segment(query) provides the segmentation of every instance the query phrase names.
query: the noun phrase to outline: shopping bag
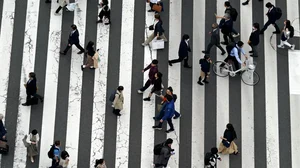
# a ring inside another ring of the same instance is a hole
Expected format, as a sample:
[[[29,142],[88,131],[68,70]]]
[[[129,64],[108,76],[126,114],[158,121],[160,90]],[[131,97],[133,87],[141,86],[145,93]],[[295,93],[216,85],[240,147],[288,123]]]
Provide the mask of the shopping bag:
[[[76,8],[78,3],[76,1],[75,3],[71,3],[66,6],[67,10],[70,11],[75,11]]]
[[[153,50],[164,49],[164,40],[163,39],[159,40],[155,39],[152,41],[152,48]]]
[[[159,4],[154,4],[152,8],[152,10],[153,10],[157,12],[161,12],[162,10],[162,6],[158,5]]]

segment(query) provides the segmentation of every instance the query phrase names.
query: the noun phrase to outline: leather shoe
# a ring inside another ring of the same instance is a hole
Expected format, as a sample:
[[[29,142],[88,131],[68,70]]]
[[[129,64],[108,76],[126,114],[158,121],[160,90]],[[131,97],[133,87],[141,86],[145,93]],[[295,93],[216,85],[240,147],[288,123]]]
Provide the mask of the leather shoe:
[[[30,106],[28,104],[24,103],[21,105],[26,106]]]
[[[172,63],[169,61],[168,60],[169,66],[172,66]]]

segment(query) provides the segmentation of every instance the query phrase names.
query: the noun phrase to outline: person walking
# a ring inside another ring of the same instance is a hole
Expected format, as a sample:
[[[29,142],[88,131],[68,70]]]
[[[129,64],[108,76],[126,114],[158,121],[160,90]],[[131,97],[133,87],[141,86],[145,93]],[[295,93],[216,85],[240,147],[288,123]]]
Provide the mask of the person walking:
[[[178,53],[179,57],[178,59],[170,60],[169,59],[169,64],[171,67],[173,63],[183,62],[182,61],[184,60],[184,67],[186,68],[190,68],[192,67],[188,65],[188,52],[191,52],[191,49],[189,43],[189,36],[190,35],[184,34],[180,43],[179,49]]]
[[[224,18],[226,19],[222,19],[219,24],[219,28],[221,28],[221,32],[223,33],[223,37],[224,41],[222,42],[221,43],[221,44],[226,45],[228,45],[229,44],[228,37],[230,38],[231,42],[234,42],[234,39],[232,35],[233,22],[232,19],[231,19],[229,14],[225,14]]]
[[[94,46],[94,42],[90,41],[89,41],[88,45],[86,47],[87,55],[87,59],[85,64],[80,66],[82,70],[86,68],[86,67],[90,67],[88,68],[93,69],[98,68],[98,61],[99,57],[98,52],[95,52]]]
[[[172,117],[173,117],[175,112],[174,101],[172,97],[173,96],[167,95],[166,94],[166,99],[167,103],[165,109],[164,116],[160,120],[158,125],[151,127],[154,129],[160,130],[162,129],[162,125],[165,120],[167,120],[167,121],[169,125],[170,129],[165,132],[168,133],[174,131],[174,127],[172,121]]]
[[[103,159],[97,159],[94,167],[97,168],[107,168],[105,162],[105,160]]]
[[[207,55],[205,55],[204,58],[203,58],[199,60],[199,64],[201,65],[201,69],[200,76],[197,83],[200,85],[203,85],[203,81],[205,83],[209,83],[208,80],[210,73],[210,67],[212,63],[212,62],[209,56]]]
[[[256,57],[258,56],[257,50],[257,46],[259,43],[259,32],[260,30],[259,25],[258,23],[254,23],[253,26],[251,34],[249,38],[248,43],[252,49],[252,50],[248,52],[253,54],[251,55],[249,56]]]
[[[104,24],[107,25],[111,24],[111,20],[110,17],[111,11],[108,5],[108,1],[106,0],[102,0],[102,3],[100,3],[101,8],[102,8],[98,16],[100,19],[95,23],[103,23],[103,17],[104,19]]]
[[[234,141],[237,137],[236,133],[232,124],[228,123],[226,126],[226,130],[224,132],[223,136],[220,137],[221,141],[222,140],[219,146],[218,152],[222,154],[233,154],[237,155],[238,153],[238,148]]]
[[[6,137],[7,131],[4,125],[3,121],[4,115],[0,113],[0,141],[7,141]]]
[[[116,91],[115,93],[115,97],[113,103],[113,113],[118,116],[121,116],[120,112],[123,108],[124,100],[123,92],[124,88],[123,86],[119,86]]]
[[[61,158],[59,164],[60,167],[58,168],[67,168],[69,164],[69,157],[70,157],[68,152],[66,151],[62,151],[61,154]]]
[[[69,36],[68,43],[67,47],[65,49],[62,53],[61,51],[60,54],[66,55],[67,51],[70,49],[73,44],[79,49],[81,50],[76,54],[81,54],[85,52],[84,48],[79,44],[79,33],[77,29],[77,26],[74,24],[71,25],[72,30]]]
[[[241,4],[243,5],[248,5],[250,0],[246,0],[246,1]],[[257,0],[260,1],[264,1],[262,0]]]
[[[48,151],[48,155],[49,157],[49,153],[50,151],[50,155],[52,158],[52,164],[50,168],[57,168],[59,166],[60,158],[60,146],[61,144],[59,140],[57,140],[52,146],[49,152]]]
[[[217,23],[213,23],[212,26],[212,31],[208,33],[211,35],[211,39],[209,44],[208,45],[206,50],[202,51],[202,53],[207,54],[209,55],[210,53],[211,48],[215,45],[217,47],[221,50],[222,53],[220,54],[223,55],[227,52],[222,48],[222,46],[220,44],[220,38],[218,25]]]
[[[167,41],[167,39],[164,34],[164,30],[162,26],[163,24],[163,23],[159,14],[155,14],[155,20],[153,25],[148,28],[154,30],[154,32],[148,37],[144,43],[141,44],[144,46],[149,45],[149,44],[154,38],[159,39],[163,39],[166,43]]]
[[[58,3],[59,1],[59,6],[55,12],[54,14],[57,15],[62,15],[59,13],[62,8],[70,4],[69,0],[59,0]]]
[[[143,93],[149,86],[154,84],[155,79],[155,75],[158,71],[158,65],[157,67],[158,62],[159,61],[155,59],[153,60],[152,60],[151,64],[150,64],[145,68],[142,70],[143,73],[148,70],[149,70],[148,76],[149,78],[143,87],[138,90],[138,93]]]
[[[206,168],[215,168],[217,163],[217,160],[223,161],[222,160],[218,153],[218,148],[214,147],[210,149],[212,150],[211,151],[206,153],[205,156],[205,164]]]
[[[34,72],[30,72],[29,75],[29,79],[25,85],[24,83],[24,85],[26,89],[27,98],[26,96],[26,102],[21,105],[26,106],[28,106],[33,105],[38,103],[38,100],[39,98],[42,103],[43,101],[43,97],[38,94],[37,93],[37,86],[36,82],[37,82],[36,78],[36,74]]]
[[[233,22],[232,21],[232,25],[237,19],[238,13],[236,9],[232,7],[229,1],[225,1],[224,4],[225,10],[224,14],[226,14],[223,16],[219,16],[215,14],[216,18],[218,19],[222,19],[221,21],[225,19],[225,16],[227,13]],[[234,38],[239,36],[240,35],[233,27],[233,25],[231,31],[234,34],[232,35]]]
[[[162,75],[163,77],[162,73],[158,72],[154,75],[155,78],[153,84],[153,88],[152,86],[151,91],[148,96],[149,97],[147,97],[142,100],[146,101],[150,101],[150,99],[153,93],[155,93],[159,95],[161,94],[163,88],[162,83]]]
[[[268,26],[272,24],[275,28],[277,30],[272,33],[276,34],[280,34],[280,30],[277,24],[276,23],[276,19],[277,21],[280,17],[278,16],[277,9],[274,5],[269,2],[265,5],[268,9],[268,11],[266,15],[267,15],[268,19],[268,20],[265,24],[263,28],[260,30],[260,34],[263,34],[264,32],[268,27]]]
[[[27,149],[27,155],[30,159],[33,164],[34,162],[34,157],[38,156],[38,146],[39,140],[40,138],[37,130],[36,129],[32,130],[28,135],[25,135],[23,140],[24,144]]]
[[[293,43],[292,45],[287,41],[294,36],[294,30],[293,26],[291,26],[290,20],[285,20],[284,23],[284,27],[282,31],[280,43],[278,46],[278,48],[284,48],[284,45],[288,46],[291,50],[294,50],[295,46]]]
[[[171,148],[173,141],[171,138],[168,138],[164,143],[156,145],[155,149],[154,147],[154,164],[155,168],[166,168],[168,164],[168,162],[171,156],[175,154],[174,149]],[[157,155],[155,153],[158,152]]]

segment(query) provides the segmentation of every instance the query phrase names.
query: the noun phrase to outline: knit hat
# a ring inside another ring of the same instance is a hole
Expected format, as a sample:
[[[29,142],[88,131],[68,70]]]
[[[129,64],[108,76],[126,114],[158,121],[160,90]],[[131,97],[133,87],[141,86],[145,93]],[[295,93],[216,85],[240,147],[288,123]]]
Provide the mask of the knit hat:
[[[168,138],[165,143],[166,145],[174,143],[172,142],[174,141],[170,138]]]
[[[152,59],[152,64],[156,64],[154,65],[158,64],[158,60],[154,59],[153,61]]]

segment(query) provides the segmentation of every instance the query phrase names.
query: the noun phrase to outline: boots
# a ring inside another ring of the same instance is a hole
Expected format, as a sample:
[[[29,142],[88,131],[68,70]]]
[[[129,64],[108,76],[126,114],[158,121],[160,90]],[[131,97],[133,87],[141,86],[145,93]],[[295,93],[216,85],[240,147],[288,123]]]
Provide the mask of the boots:
[[[200,76],[197,83],[200,85],[205,85],[201,82],[201,78]]]

